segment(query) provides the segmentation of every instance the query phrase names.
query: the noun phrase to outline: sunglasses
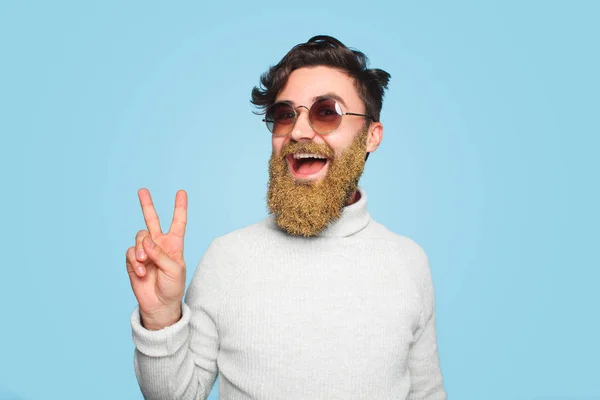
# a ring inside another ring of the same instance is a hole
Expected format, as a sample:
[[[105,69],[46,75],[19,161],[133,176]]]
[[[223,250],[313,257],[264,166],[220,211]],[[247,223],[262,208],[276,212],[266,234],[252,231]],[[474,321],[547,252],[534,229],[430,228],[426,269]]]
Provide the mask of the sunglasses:
[[[289,134],[293,129],[298,118],[297,108],[304,108],[308,110],[308,118],[311,128],[316,132],[320,134],[327,134],[332,132],[340,126],[343,116],[347,115],[364,117],[374,121],[370,115],[346,112],[343,112],[338,102],[331,98],[325,97],[316,101],[310,108],[301,105],[294,108],[289,102],[279,102],[275,103],[268,108],[266,112],[263,120],[266,124],[269,131],[276,136],[284,136]]]

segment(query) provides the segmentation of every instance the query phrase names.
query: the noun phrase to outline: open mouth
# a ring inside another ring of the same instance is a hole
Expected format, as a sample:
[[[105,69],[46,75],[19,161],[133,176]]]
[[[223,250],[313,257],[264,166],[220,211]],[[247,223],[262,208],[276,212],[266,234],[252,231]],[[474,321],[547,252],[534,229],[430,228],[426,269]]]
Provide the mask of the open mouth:
[[[297,153],[288,155],[286,158],[290,171],[294,177],[302,179],[312,178],[320,172],[324,170],[329,161],[325,156],[307,153]]]

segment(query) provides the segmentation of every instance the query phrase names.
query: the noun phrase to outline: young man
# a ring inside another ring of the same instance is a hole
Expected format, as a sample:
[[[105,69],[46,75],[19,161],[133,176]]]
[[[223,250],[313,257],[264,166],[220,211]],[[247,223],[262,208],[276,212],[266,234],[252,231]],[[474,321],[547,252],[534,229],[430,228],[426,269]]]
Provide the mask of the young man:
[[[266,124],[273,137],[267,198],[270,217],[256,224],[215,239],[202,258],[184,299],[185,271],[183,244],[186,222],[187,198],[184,191],[177,192],[173,221],[169,232],[163,235],[148,190],[138,191],[147,229],[138,233],[135,246],[127,250],[127,270],[139,305],[131,319],[135,346],[134,371],[146,399],[206,399],[219,372],[221,399],[446,399],[437,352],[433,287],[427,257],[421,248],[408,238],[394,234],[368,216],[366,193],[357,186],[368,154],[376,150],[383,137],[383,126],[379,120],[382,100],[390,75],[379,69],[368,69],[365,55],[328,36],[318,36],[294,48],[261,78],[261,86],[252,90],[253,103],[264,111]]]

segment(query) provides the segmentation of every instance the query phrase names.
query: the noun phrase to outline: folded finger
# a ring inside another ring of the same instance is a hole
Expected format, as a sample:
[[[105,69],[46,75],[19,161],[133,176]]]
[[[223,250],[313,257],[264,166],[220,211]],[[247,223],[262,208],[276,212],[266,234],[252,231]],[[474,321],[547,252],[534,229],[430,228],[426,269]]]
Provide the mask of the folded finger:
[[[145,230],[141,230],[136,234],[135,245],[135,256],[138,261],[142,263],[147,260],[147,255],[144,250],[143,247],[142,243],[144,238],[148,236],[150,236],[149,232]]]
[[[145,275],[145,268],[142,264],[138,262],[135,256],[135,247],[129,247],[126,253],[126,265],[128,273],[134,273],[140,277]]]
[[[172,278],[176,275],[180,266],[164,252],[165,251],[153,241],[151,237],[148,236],[144,238],[142,243],[145,251],[149,259],[153,261],[153,263],[168,276]]]

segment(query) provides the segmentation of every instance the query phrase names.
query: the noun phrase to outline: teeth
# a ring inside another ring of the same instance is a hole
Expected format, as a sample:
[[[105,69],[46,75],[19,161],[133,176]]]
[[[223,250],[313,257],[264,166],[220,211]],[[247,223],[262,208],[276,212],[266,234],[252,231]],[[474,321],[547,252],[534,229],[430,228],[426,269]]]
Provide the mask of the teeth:
[[[326,159],[326,157],[319,155],[304,153],[300,153],[296,154],[293,154],[293,158],[296,159],[313,158],[322,159]]]

